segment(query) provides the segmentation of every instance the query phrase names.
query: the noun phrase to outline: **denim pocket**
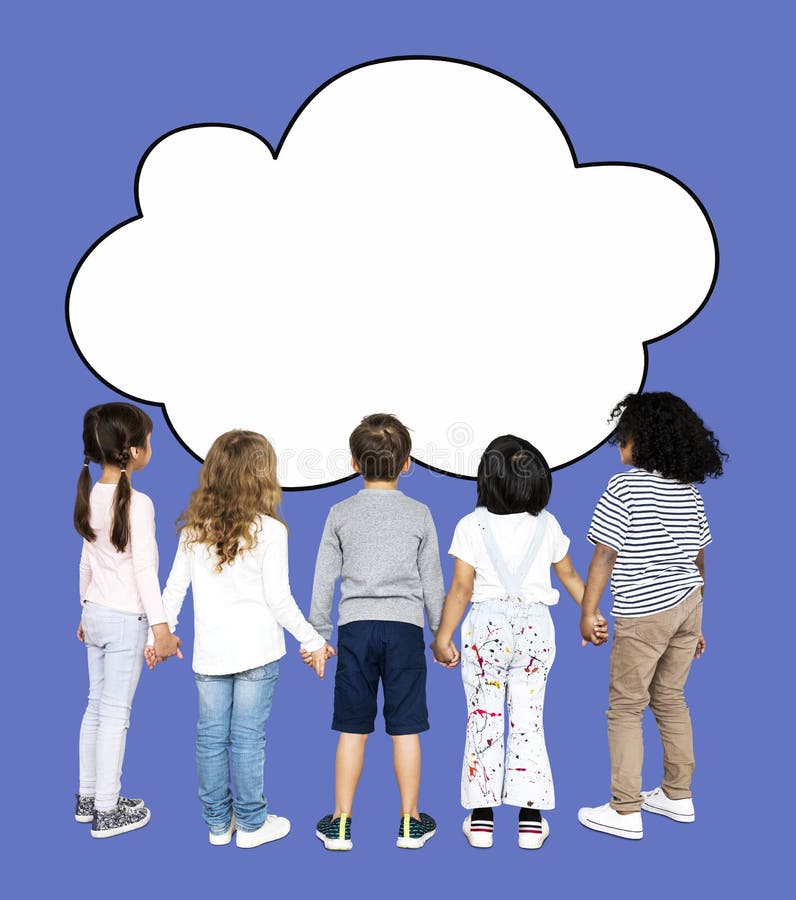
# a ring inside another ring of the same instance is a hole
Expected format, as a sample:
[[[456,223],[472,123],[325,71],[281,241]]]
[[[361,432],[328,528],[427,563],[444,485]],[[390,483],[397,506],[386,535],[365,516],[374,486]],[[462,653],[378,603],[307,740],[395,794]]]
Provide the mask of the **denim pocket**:
[[[240,679],[251,681],[261,681],[271,679],[275,680],[278,676],[279,664],[278,660],[262,666],[247,670],[237,673],[236,677]]]

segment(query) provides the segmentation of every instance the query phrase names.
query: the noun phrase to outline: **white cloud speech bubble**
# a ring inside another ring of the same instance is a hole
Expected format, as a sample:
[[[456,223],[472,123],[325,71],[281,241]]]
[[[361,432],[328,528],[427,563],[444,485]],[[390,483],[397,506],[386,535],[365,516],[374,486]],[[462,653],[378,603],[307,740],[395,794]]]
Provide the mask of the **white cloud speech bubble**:
[[[453,61],[413,58],[368,64],[337,77],[313,95],[289,128],[276,155],[260,136],[233,126],[203,125],[176,131],[159,140],[142,160],[136,188],[140,217],[119,226],[91,247],[75,271],[67,300],[68,321],[76,348],[99,377],[131,397],[163,405],[173,430],[200,459],[217,434],[237,426],[265,432],[280,454],[280,478],[286,487],[313,487],[350,476],[347,436],[366,412],[393,411],[413,430],[415,460],[455,475],[474,476],[481,449],[496,435],[512,431],[531,440],[558,467],[591,451],[608,436],[607,413],[620,397],[644,383],[645,344],[679,327],[697,312],[712,289],[717,259],[713,232],[704,210],[687,188],[663,173],[632,164],[576,165],[565,134],[549,110],[527,90],[492,71]]]

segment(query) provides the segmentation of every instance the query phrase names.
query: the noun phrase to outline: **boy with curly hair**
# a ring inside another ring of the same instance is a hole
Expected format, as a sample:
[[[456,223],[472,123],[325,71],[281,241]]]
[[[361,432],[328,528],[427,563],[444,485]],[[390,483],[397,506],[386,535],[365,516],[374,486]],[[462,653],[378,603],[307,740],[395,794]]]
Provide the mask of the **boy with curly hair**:
[[[683,690],[693,660],[706,650],[701,628],[704,581],[704,548],[712,541],[703,503],[694,483],[722,475],[725,455],[713,433],[683,400],[667,392],[628,395],[613,411],[612,418],[618,417],[616,436],[622,462],[633,468],[611,478],[595,510],[587,538],[595,545],[582,605],[581,632],[584,640],[599,644],[606,640],[594,636],[592,619],[610,576],[615,622],[610,664],[608,724],[612,799],[600,807],[579,809],[578,820],[588,828],[628,839],[643,838],[641,809],[681,822],[694,822],[695,815],[691,792],[694,757],[691,721]],[[642,715],[648,704],[654,713],[663,745],[663,780],[661,786],[646,792],[641,791],[643,749]]]

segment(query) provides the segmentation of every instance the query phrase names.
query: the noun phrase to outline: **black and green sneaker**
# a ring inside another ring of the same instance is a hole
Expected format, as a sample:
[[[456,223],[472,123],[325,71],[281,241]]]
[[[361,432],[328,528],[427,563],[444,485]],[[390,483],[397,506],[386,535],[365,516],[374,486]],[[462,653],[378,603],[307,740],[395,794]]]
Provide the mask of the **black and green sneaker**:
[[[350,850],[354,847],[351,838],[351,817],[346,814],[333,819],[331,814],[325,816],[316,824],[316,836],[322,841],[326,850]]]
[[[407,814],[401,817],[397,841],[397,848],[418,849],[424,846],[425,842],[436,833],[436,822],[432,817],[424,813],[420,813],[420,820],[416,819]]]

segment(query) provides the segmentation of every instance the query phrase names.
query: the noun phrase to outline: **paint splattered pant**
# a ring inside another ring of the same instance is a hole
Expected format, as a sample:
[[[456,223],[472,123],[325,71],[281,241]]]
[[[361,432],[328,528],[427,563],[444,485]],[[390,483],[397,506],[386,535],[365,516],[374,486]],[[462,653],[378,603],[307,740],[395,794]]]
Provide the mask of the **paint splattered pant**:
[[[461,802],[465,808],[489,807],[502,804],[549,809],[554,808],[554,791],[543,731],[543,710],[546,681],[555,656],[555,633],[548,606],[538,603],[524,603],[514,600],[486,600],[473,603],[462,627],[462,673],[468,713],[462,779]],[[508,708],[508,741],[504,744],[505,704]]]

